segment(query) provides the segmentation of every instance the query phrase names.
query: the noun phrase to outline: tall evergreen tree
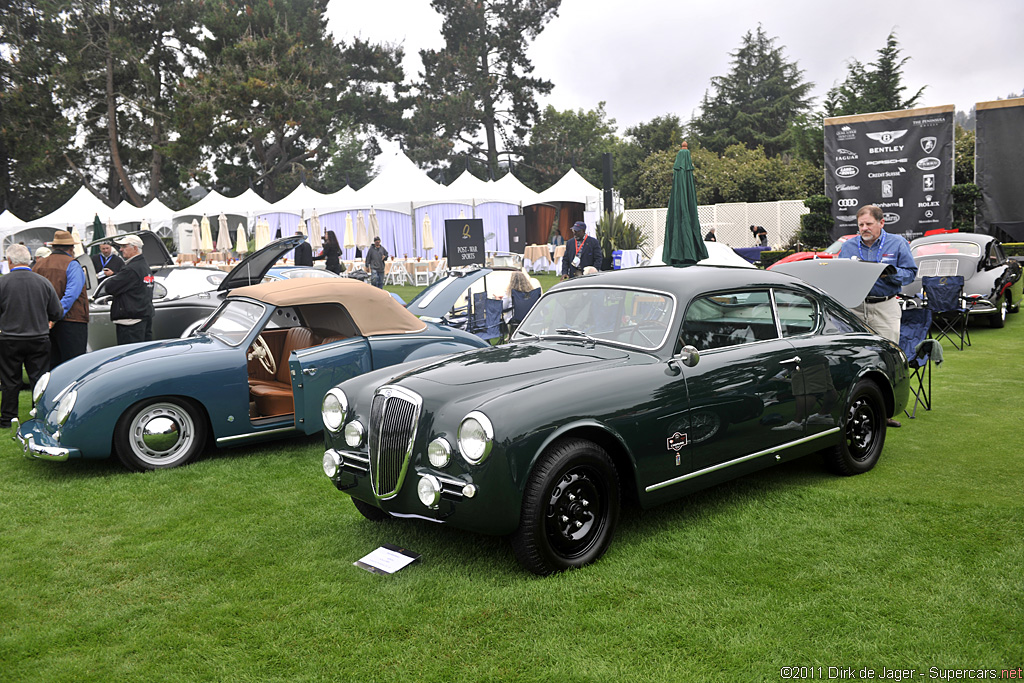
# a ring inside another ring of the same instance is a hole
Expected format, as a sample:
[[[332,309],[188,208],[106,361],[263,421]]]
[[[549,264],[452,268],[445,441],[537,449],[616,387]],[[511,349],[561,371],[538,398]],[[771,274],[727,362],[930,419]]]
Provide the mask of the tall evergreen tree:
[[[677,152],[685,135],[685,129],[678,116],[673,114],[666,114],[625,129],[626,138],[619,149],[616,160],[616,172],[614,183],[625,203],[627,208],[635,208],[640,206],[642,193],[641,188],[640,167],[642,162],[652,154],[661,151]]]
[[[551,92],[552,82],[532,76],[534,68],[526,53],[529,44],[557,14],[561,0],[431,0],[431,6],[443,16],[442,32],[445,42],[444,49],[420,51],[424,69],[417,84],[416,111],[413,119],[414,133],[409,139],[412,156],[420,161],[436,164],[455,155],[466,154],[487,161],[493,169],[497,167],[499,155],[510,154],[520,146],[539,114],[536,97]]]
[[[362,154],[348,154],[353,163],[366,164],[378,148],[364,138],[378,132],[391,137],[401,129],[402,50],[354,39],[350,44],[336,44],[326,29],[326,0],[252,0],[243,5],[232,0],[206,0],[202,20],[209,34],[202,45],[208,64],[178,92],[178,132],[197,147],[208,149],[219,188],[236,193],[255,182],[268,200],[276,200],[294,188],[303,176],[319,177],[334,151],[350,149],[353,134],[364,140]],[[208,177],[209,168],[197,166],[191,170],[199,181]],[[350,169],[334,168],[332,179]]]
[[[705,92],[700,114],[692,121],[691,128],[699,144],[720,153],[733,144],[743,144],[752,149],[761,145],[769,157],[789,149],[791,142],[791,128],[796,119],[810,110],[809,94],[814,84],[803,80],[803,71],[785,58],[784,47],[775,47],[776,38],[768,38],[760,24],[755,32],[747,32],[740,47],[732,54],[732,68],[729,74],[711,78],[712,91]]]
[[[600,102],[594,110],[560,111],[549,105],[542,113],[532,131],[529,145],[522,147],[523,163],[517,166],[516,174],[526,183],[539,188],[550,186],[573,167],[587,180],[598,187],[602,186],[602,155],[607,152],[615,152],[621,143],[615,134],[615,120],[606,118],[605,102]]]
[[[830,90],[825,101],[826,116],[839,116],[909,109],[914,107],[919,103],[926,86],[921,87],[911,97],[904,99],[903,68],[910,57],[902,57],[895,31],[891,31],[887,38],[885,46],[877,51],[878,59],[866,66],[856,59],[848,65],[848,73],[844,82]]]

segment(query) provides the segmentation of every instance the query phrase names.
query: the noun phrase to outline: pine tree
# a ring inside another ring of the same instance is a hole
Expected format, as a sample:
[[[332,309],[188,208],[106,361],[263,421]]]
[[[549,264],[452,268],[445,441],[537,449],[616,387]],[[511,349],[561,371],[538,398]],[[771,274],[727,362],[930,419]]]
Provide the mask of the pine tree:
[[[743,144],[751,149],[762,145],[768,156],[775,156],[791,146],[791,127],[800,115],[808,113],[810,106],[809,93],[814,84],[803,80],[803,71],[785,57],[783,47],[775,47],[776,38],[768,38],[760,24],[755,33],[747,31],[738,50],[732,53],[732,69],[729,74],[711,78],[712,91],[707,91],[702,101],[701,112],[692,122],[691,127],[698,144],[720,153],[733,144]]]
[[[414,133],[409,140],[412,156],[420,161],[436,164],[457,155],[465,154],[487,161],[493,171],[497,166],[499,155],[510,154],[521,145],[540,112],[535,97],[551,92],[552,82],[532,76],[534,68],[526,53],[529,44],[557,14],[560,0],[431,0],[431,6],[443,16],[442,32],[445,48],[420,51],[424,70],[415,86],[418,92],[413,120]]]
[[[909,109],[918,104],[926,87],[922,87],[911,97],[903,99],[903,92],[907,89],[903,84],[903,68],[910,57],[899,58],[901,51],[894,31],[888,35],[885,46],[877,51],[878,58],[867,66],[855,59],[849,64],[847,77],[842,84],[831,89],[826,98],[826,116],[839,116]]]

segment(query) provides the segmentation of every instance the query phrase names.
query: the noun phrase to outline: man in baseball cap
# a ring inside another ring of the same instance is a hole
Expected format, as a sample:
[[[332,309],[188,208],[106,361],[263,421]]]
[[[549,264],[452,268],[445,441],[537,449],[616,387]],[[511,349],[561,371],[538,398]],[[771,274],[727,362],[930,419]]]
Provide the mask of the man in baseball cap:
[[[49,280],[58,294],[63,311],[63,317],[50,328],[50,348],[49,369],[64,362],[85,353],[87,347],[89,311],[88,298],[82,266],[74,258],[75,237],[68,231],[56,230],[50,243],[51,255],[37,259],[32,270]]]
[[[566,243],[566,247],[562,262],[562,279],[572,278],[584,274],[584,270],[589,266],[599,271],[601,256],[600,246],[596,238],[586,235],[586,224],[582,221],[578,221],[572,227],[574,238]]]

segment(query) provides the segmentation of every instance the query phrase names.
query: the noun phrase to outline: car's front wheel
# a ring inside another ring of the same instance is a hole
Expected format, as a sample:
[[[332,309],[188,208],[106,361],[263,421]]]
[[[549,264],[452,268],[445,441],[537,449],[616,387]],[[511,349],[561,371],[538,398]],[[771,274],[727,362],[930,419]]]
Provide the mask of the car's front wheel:
[[[827,453],[827,461],[831,469],[838,474],[849,476],[866,472],[874,467],[883,449],[886,433],[886,422],[885,403],[881,392],[876,384],[870,381],[864,380],[856,384],[851,394],[843,424],[844,434],[842,441],[834,450]]]
[[[115,451],[122,463],[131,470],[142,471],[176,467],[190,462],[202,452],[206,439],[206,421],[200,410],[186,400],[175,398],[162,398],[144,401],[134,406],[121,417],[115,429]]]
[[[595,443],[578,439],[566,439],[553,443],[540,458],[526,485],[519,527],[511,539],[514,552],[522,566],[535,574],[544,575],[586,565],[595,561],[603,555],[610,543],[619,512],[620,500],[619,480],[615,467],[607,453]]]

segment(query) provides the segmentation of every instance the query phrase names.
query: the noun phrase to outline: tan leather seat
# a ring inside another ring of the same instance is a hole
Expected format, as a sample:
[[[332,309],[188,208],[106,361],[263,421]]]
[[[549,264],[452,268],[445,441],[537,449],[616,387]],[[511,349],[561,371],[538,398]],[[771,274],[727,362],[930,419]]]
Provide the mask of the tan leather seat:
[[[293,327],[286,331],[281,355],[277,361],[277,370],[272,380],[253,378],[249,380],[250,390],[259,416],[281,415],[294,413],[293,394],[288,360],[292,351],[308,348],[315,345],[312,331],[304,327]]]

